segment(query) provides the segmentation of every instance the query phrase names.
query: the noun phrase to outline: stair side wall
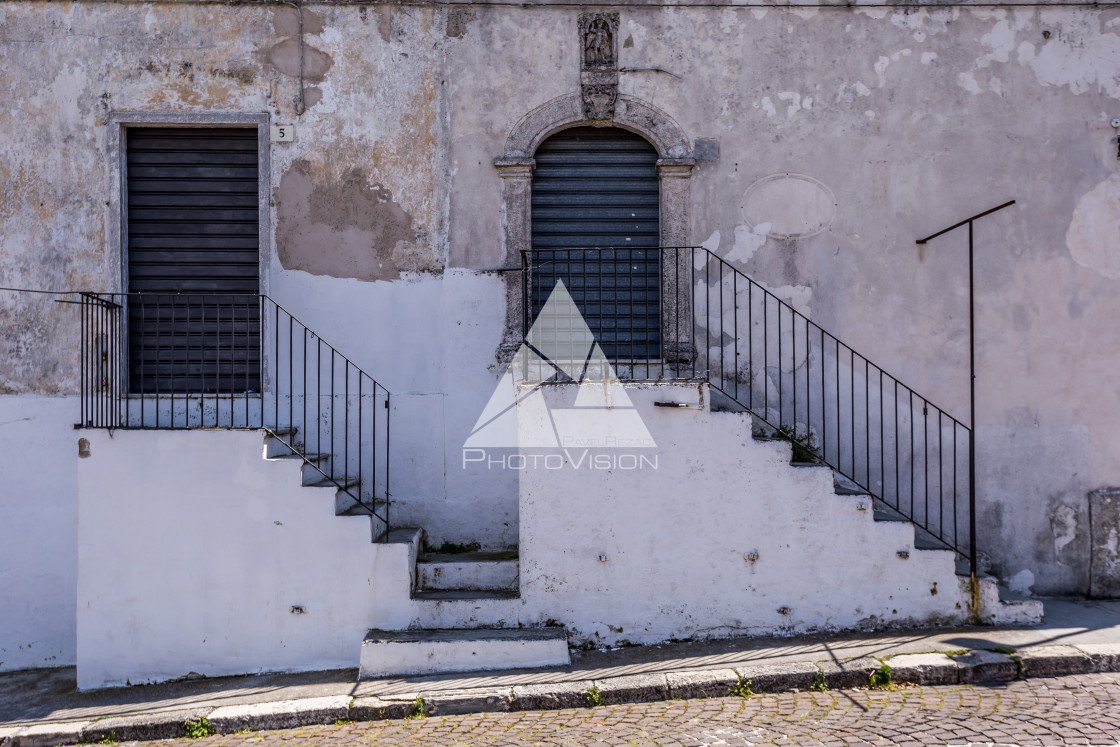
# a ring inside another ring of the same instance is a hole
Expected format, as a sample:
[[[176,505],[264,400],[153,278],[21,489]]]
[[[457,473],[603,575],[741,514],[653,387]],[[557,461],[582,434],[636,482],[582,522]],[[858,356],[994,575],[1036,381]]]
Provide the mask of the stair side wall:
[[[582,452],[572,448],[563,469],[529,468],[520,471],[522,623],[539,624],[550,618],[567,624],[576,641],[610,644],[738,634],[771,634],[960,622],[967,619],[967,596],[962,593],[950,551],[915,551],[911,524],[874,522],[868,496],[835,496],[830,469],[790,467],[787,443],[754,441],[747,414],[710,412],[706,386],[640,385],[625,388],[657,448],[632,450],[656,462],[656,468],[599,470],[573,467]],[[558,386],[542,389],[551,406],[567,397]],[[693,409],[655,407],[657,401],[704,403]],[[605,449],[597,453],[619,456],[629,450]]]
[[[17,395],[0,395],[0,451],[5,463],[0,469],[0,672],[32,668],[70,666],[75,662],[75,605],[77,581],[77,465],[78,441],[83,435],[72,428],[79,417],[80,405],[77,397]]]
[[[408,544],[372,544],[368,517],[335,517],[333,489],[301,487],[299,460],[263,460],[261,432],[181,431],[85,431],[91,456],[78,462],[78,548],[79,556],[77,638],[78,686],[83,689],[172,679],[194,672],[209,676],[267,671],[289,671],[355,667],[362,639],[372,619],[407,622]]]

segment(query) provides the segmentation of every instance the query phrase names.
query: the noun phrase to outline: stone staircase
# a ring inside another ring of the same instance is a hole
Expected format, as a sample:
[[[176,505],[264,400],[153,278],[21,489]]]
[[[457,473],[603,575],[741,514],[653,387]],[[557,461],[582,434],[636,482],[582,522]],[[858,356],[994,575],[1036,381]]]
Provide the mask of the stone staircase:
[[[335,490],[335,514],[342,516],[370,516],[372,538],[380,544],[390,565],[379,571],[393,582],[373,591],[379,595],[378,612],[361,644],[359,680],[377,677],[568,665],[570,643],[586,642],[586,631],[556,615],[564,623],[543,623],[556,602],[542,593],[538,583],[525,584],[521,576],[523,559],[514,548],[484,549],[457,547],[425,548],[423,531],[417,528],[395,529],[386,534],[385,524],[356,502],[346,489],[322,476],[330,455],[300,455],[284,444],[298,442],[298,433],[271,433],[266,436],[265,458],[277,460],[301,459],[304,486]],[[875,537],[861,552],[875,551],[898,557],[890,565],[901,578],[912,571],[915,582],[929,585],[928,578],[939,578],[943,588],[954,579],[959,588],[947,589],[954,599],[970,600],[972,622],[1026,624],[1041,620],[1042,604],[1033,600],[1002,598],[995,578],[983,576],[975,584],[949,550],[898,514],[877,502],[863,490],[823,465],[791,462],[783,469],[792,471],[788,481],[816,495],[824,478],[831,483],[835,506],[817,501],[820,521],[828,522],[831,514],[861,513],[879,529],[861,528],[857,533]],[[760,450],[755,458],[749,449],[741,458],[755,459],[778,450],[788,462],[792,455],[787,443],[752,431]],[[746,413],[704,412],[718,431],[731,425],[721,417],[750,418]],[[936,582],[929,593],[937,594]],[[963,611],[958,620],[968,621]]]
[[[301,461],[301,484],[308,488],[333,491],[336,516],[364,516],[370,519],[372,541],[400,547],[399,555],[410,567],[398,569],[410,578],[408,606],[415,618],[405,630],[371,629],[361,644],[359,679],[383,676],[566,665],[569,661],[567,638],[563,627],[518,627],[516,609],[520,598],[517,550],[513,549],[490,551],[453,547],[440,551],[423,551],[424,537],[422,530],[406,528],[389,531],[378,514],[383,514],[384,499],[377,501],[375,513],[357,501],[352,493],[359,481],[348,478],[328,478],[331,454],[300,453],[301,442],[296,428],[266,430],[264,456],[268,461]]]
[[[1011,591],[999,585],[995,577],[980,573],[977,578],[977,588],[973,590],[968,560],[958,556],[924,528],[914,524],[898,511],[873,498],[868,492],[841,474],[833,471],[834,492],[838,496],[847,496],[871,501],[873,521],[887,524],[904,524],[912,527],[914,552],[926,554],[947,554],[953,557],[955,572],[961,586],[972,598],[972,614],[974,622],[984,624],[1028,625],[1042,623],[1044,611],[1042,602]],[[819,468],[830,469],[816,463],[791,461],[791,468]],[[779,441],[783,440],[766,435],[763,431],[755,430],[752,435],[758,441]]]
[[[360,482],[357,478],[342,476],[331,479],[329,475],[333,455],[324,453],[304,453],[297,428],[274,428],[265,430],[264,443],[264,458],[268,460],[301,462],[301,484],[305,487],[334,491],[334,506],[336,516],[368,516],[371,522],[371,535],[374,541],[382,540],[388,528],[381,516],[385,515],[386,499],[374,498],[374,511],[356,499],[354,492],[360,488]]]

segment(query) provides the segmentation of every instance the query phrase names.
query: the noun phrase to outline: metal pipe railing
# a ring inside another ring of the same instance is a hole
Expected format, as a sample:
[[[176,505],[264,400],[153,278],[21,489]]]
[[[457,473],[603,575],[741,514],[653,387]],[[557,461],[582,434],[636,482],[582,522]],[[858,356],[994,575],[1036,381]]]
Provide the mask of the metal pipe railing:
[[[701,247],[616,248],[536,249],[522,253],[525,338],[537,356],[548,362],[550,349],[565,350],[555,341],[580,339],[585,329],[597,340],[607,337],[611,343],[602,347],[617,379],[633,381],[705,381],[734,405],[749,411],[764,432],[793,442],[794,460],[826,464],[875,498],[881,508],[915,524],[922,538],[975,561],[973,474],[962,459],[973,450],[971,429],[718,256]],[[642,288],[660,288],[656,342],[643,335],[626,336],[630,317],[649,312],[645,297],[634,292],[636,275],[642,276]],[[542,365],[539,380],[560,381],[575,377],[563,372],[564,366]],[[648,279],[650,251],[657,251],[656,278]],[[554,301],[560,282],[572,303]],[[568,350],[563,355],[589,359],[590,351]]]
[[[81,427],[139,429],[266,429],[320,475],[322,484],[334,485],[351,499],[347,510],[369,514],[386,534],[389,526],[388,411],[391,396],[387,389],[273,300],[261,294],[203,293],[144,293],[110,294],[84,293],[78,298],[81,306]]]

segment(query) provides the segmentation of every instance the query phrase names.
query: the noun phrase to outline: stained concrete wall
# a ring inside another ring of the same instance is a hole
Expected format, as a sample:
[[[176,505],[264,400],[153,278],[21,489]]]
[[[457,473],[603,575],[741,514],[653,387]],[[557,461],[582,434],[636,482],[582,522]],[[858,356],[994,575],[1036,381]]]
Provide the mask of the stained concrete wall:
[[[74,397],[0,396],[0,453],[4,454],[0,475],[0,617],[0,671],[75,664],[75,626],[77,575],[77,438],[72,424],[78,419],[79,404]]]
[[[960,418],[967,416],[967,293],[963,233],[918,248],[913,240],[1008,198],[1019,204],[977,225],[980,544],[996,573],[1036,592],[1084,592],[1088,582],[1087,490],[1120,481],[1115,444],[1120,391],[1109,383],[1117,347],[1117,142],[1108,120],[1120,114],[1120,10],[1042,6],[1007,9],[952,6],[937,9],[620,7],[620,66],[666,68],[679,76],[645,70],[620,74],[620,92],[657,106],[691,138],[718,139],[719,160],[700,162],[693,172],[687,232]],[[0,5],[4,140],[0,145],[0,277],[6,287],[112,290],[121,285],[110,112],[269,112],[273,121],[296,125],[295,142],[273,144],[263,287],[414,406],[397,445],[408,448],[401,492],[418,496],[408,520],[430,522],[433,538],[509,545],[517,535],[514,486],[458,469],[461,440],[497,379],[505,303],[499,271],[516,259],[502,253],[500,180],[492,164],[514,125],[531,109],[578,90],[577,9],[315,4],[304,9],[306,112],[298,116],[298,42],[293,8],[259,5],[6,2]],[[74,392],[77,382],[73,309],[1,292],[0,390],[16,394]]]

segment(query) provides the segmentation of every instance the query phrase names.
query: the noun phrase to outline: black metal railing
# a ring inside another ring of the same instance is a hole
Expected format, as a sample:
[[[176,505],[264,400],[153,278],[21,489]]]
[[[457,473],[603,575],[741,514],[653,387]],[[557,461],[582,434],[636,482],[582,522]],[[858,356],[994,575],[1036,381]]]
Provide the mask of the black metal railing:
[[[376,535],[384,536],[389,526],[389,391],[268,296],[257,294],[200,293],[182,294],[138,293],[129,294],[81,293],[78,302],[81,307],[81,427],[136,429],[264,429],[300,458],[319,479],[310,481],[337,487],[350,500],[338,499],[338,510],[371,515]]]
[[[585,324],[595,338],[607,334],[612,345],[606,355],[618,380],[675,381],[706,380],[726,401],[723,406],[746,409],[767,434],[794,442],[794,460],[822,462],[874,497],[880,510],[916,524],[920,539],[953,550],[974,563],[971,529],[975,503],[968,467],[973,430],[799,312],[795,307],[703,247],[663,247],[658,249],[657,278],[647,278],[650,249],[546,249],[523,252],[523,296],[526,340],[537,350],[563,340],[582,340],[577,330]],[[641,274],[640,287],[660,286],[660,325],[651,357],[649,334],[627,337],[635,272]],[[543,313],[560,280],[573,304],[553,304],[551,313]],[[563,380],[565,375],[545,366],[539,380]],[[579,265],[601,263],[593,272]]]

